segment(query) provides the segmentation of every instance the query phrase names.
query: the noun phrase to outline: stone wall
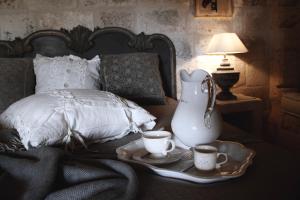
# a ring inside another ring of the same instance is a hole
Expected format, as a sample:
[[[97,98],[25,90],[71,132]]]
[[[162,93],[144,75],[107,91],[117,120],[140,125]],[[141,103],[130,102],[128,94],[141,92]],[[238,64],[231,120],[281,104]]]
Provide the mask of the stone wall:
[[[277,87],[279,85],[284,88],[296,87],[300,89],[300,60],[298,56],[300,55],[300,39],[299,35],[300,31],[300,0],[282,0],[272,4],[271,24],[271,28],[272,32],[270,36],[271,43],[270,44],[271,49],[272,49],[270,61],[270,98],[276,101],[281,94],[282,90]]]
[[[50,0],[0,0],[0,39],[12,39],[17,36],[22,37],[27,35],[32,32],[40,29],[51,28],[58,29],[62,27],[69,29],[78,25],[83,25],[91,29],[96,26],[102,27],[107,26],[119,26],[127,28],[136,33],[143,31],[148,34],[155,33],[162,33],[168,35],[175,44],[177,52],[177,71],[184,68],[190,70],[198,68],[203,68],[211,72],[215,70],[221,60],[221,56],[209,56],[205,55],[205,49],[213,34],[224,32],[236,32],[245,44],[249,50],[249,53],[234,56],[230,56],[231,61],[234,66],[241,71],[241,77],[234,91],[263,98],[267,102],[269,95],[269,73],[270,39],[271,17],[270,0],[233,0],[234,12],[233,17],[227,18],[195,18],[193,14],[194,12],[194,0]],[[180,93],[180,85],[178,81],[178,93]]]

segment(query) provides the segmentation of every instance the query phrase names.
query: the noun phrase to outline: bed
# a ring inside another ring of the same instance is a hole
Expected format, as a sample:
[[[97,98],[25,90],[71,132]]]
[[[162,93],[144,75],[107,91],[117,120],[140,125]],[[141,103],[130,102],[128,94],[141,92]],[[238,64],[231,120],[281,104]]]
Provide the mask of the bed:
[[[96,28],[93,31],[79,25],[71,30],[39,30],[22,39],[17,37],[14,41],[0,41],[0,63],[13,66],[8,70],[1,70],[1,76],[5,77],[16,74],[15,70],[19,70],[17,80],[1,82],[1,112],[10,104],[22,98],[34,93],[35,78],[32,67],[32,59],[37,54],[51,57],[72,54],[89,59],[98,54],[115,54],[140,52],[155,53],[159,56],[159,69],[163,87],[166,97],[165,105],[151,105],[147,103],[142,106],[157,118],[156,129],[163,127],[167,130],[171,130],[170,123],[173,114],[176,108],[176,55],[175,48],[172,42],[166,35],[160,34],[147,35],[143,33],[137,35],[126,29],[117,27]],[[256,156],[253,163],[242,177],[224,182],[212,184],[196,184],[158,176],[143,167],[132,165],[136,173],[139,184],[136,199],[143,199],[237,199],[299,199],[300,174],[299,170],[300,165],[299,156],[247,134],[237,128],[224,124],[224,130],[220,139],[237,141],[256,151]],[[101,144],[93,144],[88,148],[95,152],[101,152],[101,158],[117,159],[115,151],[116,148],[140,137],[140,134],[129,134],[128,136]],[[86,155],[97,158],[97,153],[90,155],[90,151],[83,150],[74,154],[79,156]],[[19,67],[13,68],[16,62]]]

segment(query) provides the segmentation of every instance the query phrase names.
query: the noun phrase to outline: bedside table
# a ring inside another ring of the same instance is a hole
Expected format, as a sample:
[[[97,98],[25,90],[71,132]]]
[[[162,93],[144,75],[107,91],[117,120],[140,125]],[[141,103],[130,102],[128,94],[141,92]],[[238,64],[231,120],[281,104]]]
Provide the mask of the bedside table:
[[[220,113],[222,114],[223,120],[240,128],[252,134],[256,135],[260,137],[262,136],[262,124],[263,114],[262,101],[260,98],[248,96],[240,94],[235,94],[238,98],[235,100],[230,100],[226,101],[218,100],[216,101],[216,105]]]

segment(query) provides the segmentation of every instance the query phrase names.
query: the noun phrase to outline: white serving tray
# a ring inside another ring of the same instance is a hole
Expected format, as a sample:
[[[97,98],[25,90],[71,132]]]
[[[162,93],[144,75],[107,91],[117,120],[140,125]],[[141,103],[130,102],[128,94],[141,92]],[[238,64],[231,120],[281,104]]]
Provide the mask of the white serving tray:
[[[144,166],[150,169],[157,174],[162,176],[186,180],[198,183],[210,183],[215,182],[222,181],[242,176],[245,172],[248,166],[252,163],[252,159],[253,159],[256,153],[252,150],[247,148],[241,144],[236,142],[226,141],[220,141],[218,140],[212,144],[214,146],[218,148],[219,152],[223,152],[228,154],[228,162],[221,166],[221,168],[213,171],[204,173],[196,169],[193,165],[192,151],[188,150],[181,149],[185,156],[179,161],[175,163],[163,165],[156,166],[132,159],[132,156],[134,152],[144,149],[144,147],[142,139],[138,139],[116,149],[117,154],[119,159],[127,162],[136,163]]]

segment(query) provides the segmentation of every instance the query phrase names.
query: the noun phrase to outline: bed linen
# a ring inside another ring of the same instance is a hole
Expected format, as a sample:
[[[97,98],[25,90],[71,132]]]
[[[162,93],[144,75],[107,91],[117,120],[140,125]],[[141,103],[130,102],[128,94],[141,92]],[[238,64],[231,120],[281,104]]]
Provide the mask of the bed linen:
[[[100,77],[102,89],[106,91],[109,91],[120,96],[133,101],[141,105],[160,105],[165,104],[165,94],[162,83],[161,76],[159,69],[159,59],[158,54],[154,53],[142,53],[141,52],[137,53],[115,54],[109,55],[102,55],[101,58]]]
[[[114,160],[100,159],[102,155],[98,154],[98,158],[89,159],[85,157],[75,156],[67,153],[60,149],[49,147],[42,147],[44,148],[34,149],[25,152],[5,153],[0,153],[0,199],[14,200],[18,199],[27,200],[81,200],[85,199],[110,200],[128,200],[135,199],[138,189],[138,183],[136,175],[132,168],[124,163]]]
[[[26,58],[0,58],[0,98],[1,96],[0,105],[0,113],[2,113],[7,107],[13,103],[34,93],[35,84],[35,79],[33,67],[32,59]]]
[[[13,104],[5,111],[0,116],[0,123],[3,127],[16,129],[19,133],[22,142],[26,149],[48,145],[63,144],[67,144],[71,143],[73,139],[78,141],[85,145],[85,141],[90,142],[105,142],[111,140],[118,139],[126,135],[131,132],[137,132],[145,130],[151,130],[155,124],[155,117],[150,114],[135,103],[119,97],[109,92],[95,90],[74,89],[70,90],[54,90],[47,93],[36,94],[23,99]]]
[[[46,92],[57,89],[100,89],[99,81],[100,59],[98,55],[90,60],[84,59],[73,55],[52,57],[48,57],[37,54],[33,60],[34,68],[34,72],[36,76],[36,80],[35,93],[39,93]]]

